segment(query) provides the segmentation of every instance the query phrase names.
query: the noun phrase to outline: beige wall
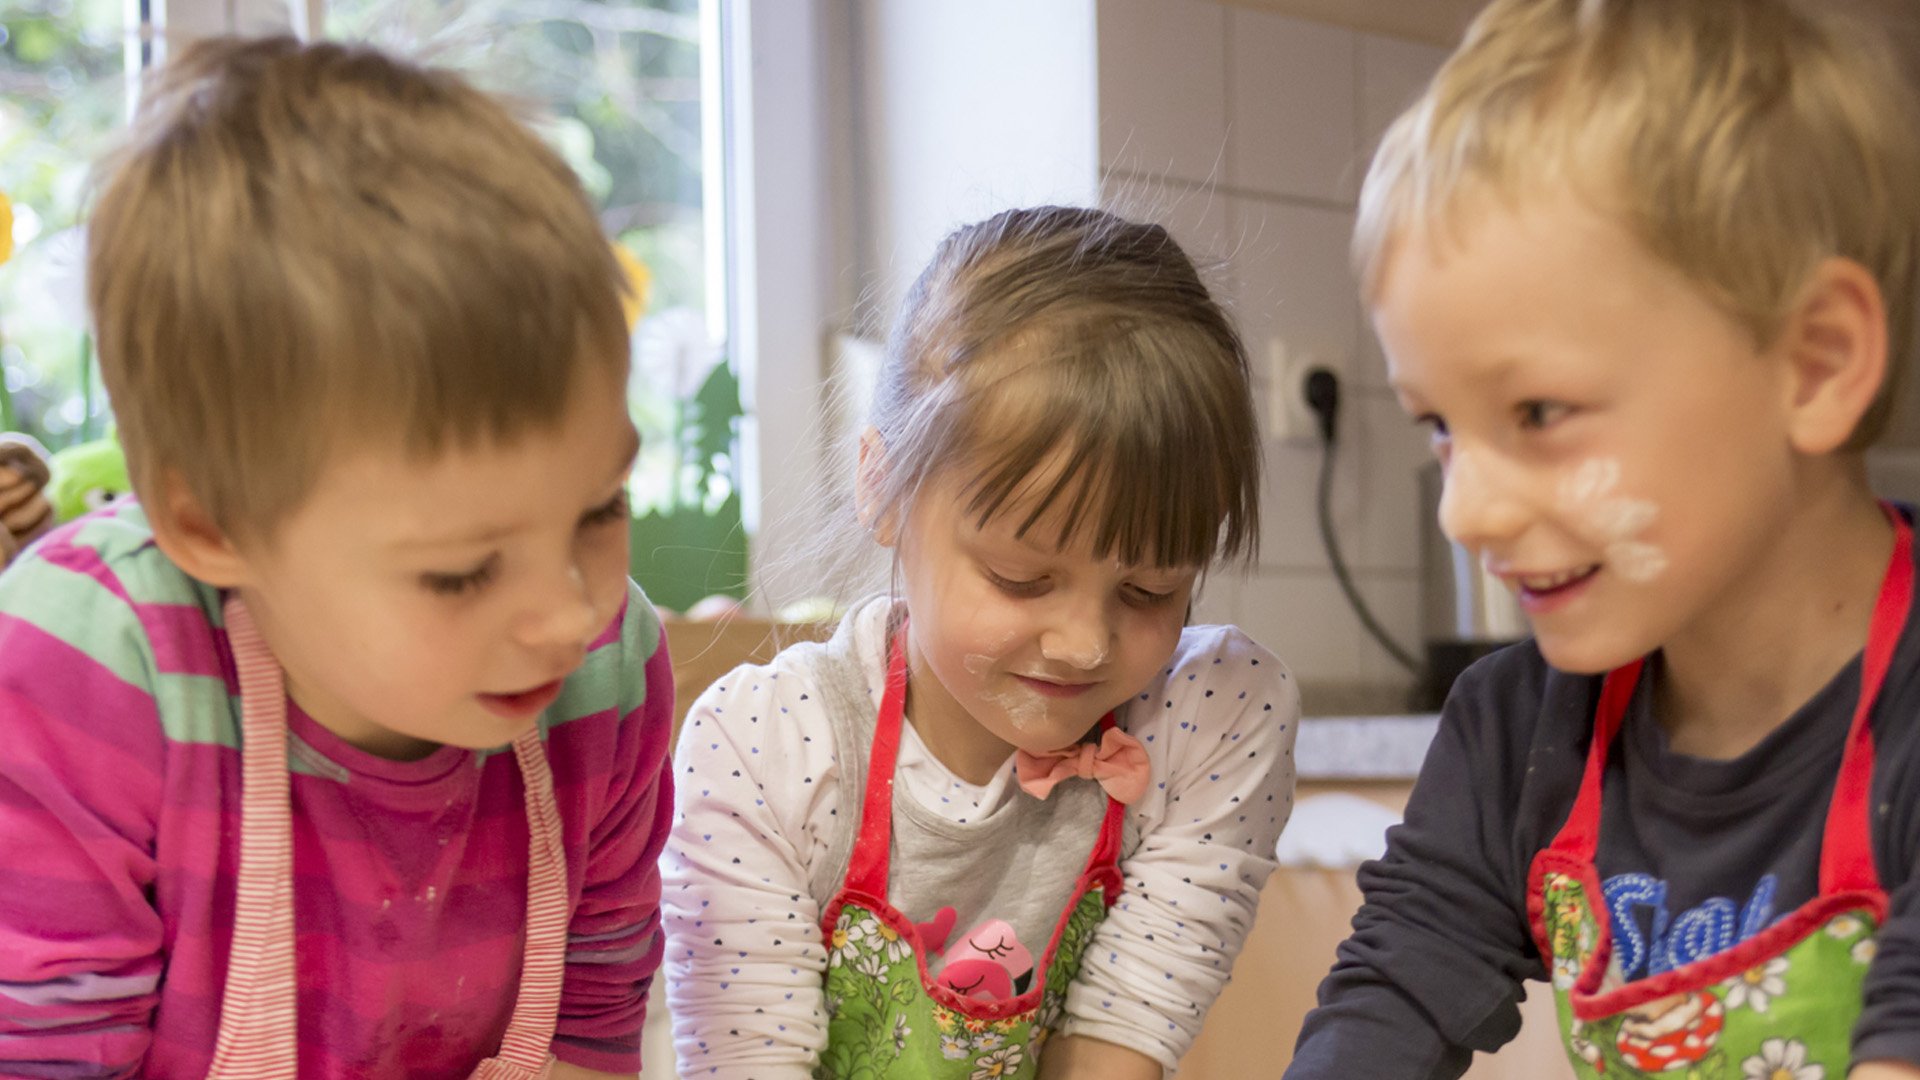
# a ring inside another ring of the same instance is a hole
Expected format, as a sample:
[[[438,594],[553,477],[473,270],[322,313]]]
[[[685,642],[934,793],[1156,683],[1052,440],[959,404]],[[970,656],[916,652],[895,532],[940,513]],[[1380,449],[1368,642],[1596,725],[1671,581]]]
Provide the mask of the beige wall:
[[[1483,0],[1224,0],[1231,5],[1280,13],[1365,31],[1389,34],[1442,45],[1454,44],[1469,21],[1483,4]],[[1852,13],[1887,29],[1905,55],[1920,61],[1920,6],[1909,0],[1822,0],[1822,6]]]
[[[1441,46],[1204,0],[1099,0],[1098,13],[1100,152],[1105,199],[1128,216],[1162,220],[1190,253],[1218,265],[1215,287],[1230,305],[1250,348],[1263,423],[1272,431],[1275,341],[1335,367],[1346,378],[1340,451],[1336,459],[1332,515],[1360,589],[1401,644],[1418,647],[1419,626],[1417,469],[1429,458],[1424,437],[1397,407],[1357,297],[1346,258],[1358,182],[1371,147],[1392,117],[1416,94],[1446,54]],[[1411,680],[1368,638],[1340,593],[1318,539],[1312,499],[1322,454],[1312,442],[1268,439],[1262,545],[1255,565],[1244,573],[1216,575],[1206,587],[1197,618],[1239,624],[1310,682],[1409,686]]]
[[[1365,33],[1392,36],[1445,47],[1454,44],[1485,0],[1220,0],[1228,7],[1303,19]],[[1920,81],[1920,4],[1912,0],[1818,0],[1821,9],[1841,11],[1869,23],[1884,34],[1911,75]],[[1909,377],[1886,445],[1920,449],[1920,377]],[[1910,351],[1909,372],[1920,363],[1920,348]]]

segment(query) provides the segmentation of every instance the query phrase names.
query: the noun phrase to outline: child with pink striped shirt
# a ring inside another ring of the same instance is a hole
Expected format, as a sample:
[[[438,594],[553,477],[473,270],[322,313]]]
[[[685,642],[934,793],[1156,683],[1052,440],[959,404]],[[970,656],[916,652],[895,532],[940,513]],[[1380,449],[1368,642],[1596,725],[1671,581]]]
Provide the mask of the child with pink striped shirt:
[[[88,277],[100,358],[138,498],[49,534],[0,576],[0,1077],[585,1077],[636,1074],[646,994],[661,955],[656,862],[668,826],[671,677],[656,616],[627,578],[626,481],[639,441],[625,410],[628,346],[623,276],[571,171],[503,108],[458,79],[359,48],[278,40],[203,42],[180,55],[148,90],[127,145],[107,163],[89,233]]]

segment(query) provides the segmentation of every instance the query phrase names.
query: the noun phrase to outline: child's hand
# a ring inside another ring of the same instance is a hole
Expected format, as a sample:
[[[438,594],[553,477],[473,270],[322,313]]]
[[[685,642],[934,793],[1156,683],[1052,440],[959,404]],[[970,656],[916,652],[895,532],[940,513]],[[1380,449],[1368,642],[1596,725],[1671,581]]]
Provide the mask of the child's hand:
[[[1097,1039],[1078,1036],[1056,1035],[1045,1043],[1040,1062],[1039,1080],[1162,1080],[1164,1073],[1158,1062],[1136,1051]],[[1868,1080],[1910,1080],[1906,1075],[1870,1078]],[[1857,1073],[1851,1080],[1862,1080]]]
[[[16,536],[24,538],[29,537],[51,522],[52,507],[42,495],[44,483],[37,478],[26,475],[10,465],[0,467],[0,524]]]

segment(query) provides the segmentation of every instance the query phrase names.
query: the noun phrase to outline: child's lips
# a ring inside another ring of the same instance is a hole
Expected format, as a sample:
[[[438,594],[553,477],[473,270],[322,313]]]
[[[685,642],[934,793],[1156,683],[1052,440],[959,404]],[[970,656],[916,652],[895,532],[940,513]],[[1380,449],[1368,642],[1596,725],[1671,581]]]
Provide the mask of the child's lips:
[[[1601,569],[1600,565],[1591,565],[1575,571],[1541,575],[1511,573],[1503,575],[1514,590],[1523,609],[1530,615],[1542,614],[1564,607],[1586,591]]]
[[[1073,698],[1085,693],[1097,685],[1097,682],[1061,682],[1025,675],[1014,676],[1023,686],[1045,696],[1057,698]]]
[[[562,680],[555,680],[527,690],[502,694],[482,693],[478,698],[488,710],[507,719],[523,720],[533,718],[541,713],[557,699],[564,684]]]

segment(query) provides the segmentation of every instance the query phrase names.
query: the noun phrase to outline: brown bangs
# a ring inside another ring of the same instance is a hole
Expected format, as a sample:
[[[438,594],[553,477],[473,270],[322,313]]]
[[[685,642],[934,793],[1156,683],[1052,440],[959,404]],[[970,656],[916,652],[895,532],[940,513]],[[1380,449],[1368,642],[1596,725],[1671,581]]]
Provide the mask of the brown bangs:
[[[1110,318],[1098,332],[1082,322],[1073,342],[1060,342],[1035,360],[999,371],[990,384],[961,397],[968,402],[951,458],[974,475],[962,489],[967,511],[983,523],[1005,514],[1018,514],[1017,535],[1048,527],[1056,549],[1080,539],[1098,556],[1137,565],[1206,567],[1218,556],[1238,557],[1257,548],[1258,475],[1234,464],[1257,459],[1257,447],[1238,445],[1252,440],[1251,416],[1240,424],[1238,413],[1250,411],[1243,391],[1195,377],[1167,359],[1191,352],[1198,344],[1168,326]]]

